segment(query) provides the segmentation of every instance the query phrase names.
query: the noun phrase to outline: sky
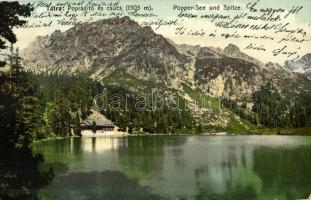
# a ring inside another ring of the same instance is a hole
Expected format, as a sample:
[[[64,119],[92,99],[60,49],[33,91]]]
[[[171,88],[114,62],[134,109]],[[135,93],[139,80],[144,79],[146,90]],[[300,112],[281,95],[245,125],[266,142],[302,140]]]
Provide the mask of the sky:
[[[276,62],[283,64],[285,60],[289,60],[295,56],[289,57],[286,55],[273,56],[273,51],[286,45],[289,52],[293,52],[297,51],[297,55],[302,56],[307,53],[311,53],[311,48],[310,41],[302,43],[292,43],[280,44],[276,42],[288,34],[276,34],[273,32],[255,32],[237,29],[225,30],[216,28],[214,24],[208,20],[198,19],[188,19],[184,18],[180,24],[187,28],[187,30],[203,30],[208,34],[216,31],[218,33],[234,33],[243,34],[247,33],[260,35],[265,34],[275,37],[274,41],[265,40],[241,39],[224,39],[218,36],[214,38],[208,37],[181,35],[176,35],[176,27],[163,27],[157,30],[153,27],[156,33],[161,34],[179,44],[185,43],[191,45],[210,46],[223,48],[229,44],[232,43],[236,45],[245,53],[264,62]],[[237,5],[242,7],[242,11],[216,11],[216,13],[235,15],[246,12],[245,7],[248,3],[257,1],[257,0],[236,0],[232,1],[226,0],[201,0],[197,1],[181,0],[119,0],[121,5],[125,6],[130,4],[135,5],[152,6],[159,19],[174,20],[180,11],[173,10],[173,5],[186,6],[199,5],[203,6],[218,5],[222,7],[225,5]],[[290,15],[285,21],[288,22],[295,28],[303,28],[307,34],[305,37],[306,41],[311,39],[310,33],[311,29],[311,0],[299,0],[295,1],[291,0],[258,0],[257,7],[260,8],[284,8],[287,12],[294,7],[292,6],[304,6],[297,15]],[[39,35],[48,35],[57,29],[65,31],[73,26],[63,26],[53,25],[52,27],[46,28],[33,28],[29,29],[21,28],[15,30],[18,40],[17,47],[24,48]],[[265,51],[259,51],[245,48],[252,42],[254,46],[263,47],[267,50]],[[111,2],[117,2],[118,0],[91,0],[96,3],[103,2],[107,3]],[[211,13],[211,11],[191,11],[192,14],[206,14]],[[144,21],[149,21],[149,19],[130,17],[140,23]],[[42,0],[42,2],[65,2],[65,0]],[[30,2],[35,3],[40,1],[24,0],[20,3]],[[30,18],[29,21],[36,21],[37,19]],[[81,20],[87,20],[87,18],[80,17]],[[93,20],[101,19],[102,17],[94,18]],[[72,2],[79,2],[77,1],[69,0]],[[284,20],[280,22],[285,22]]]

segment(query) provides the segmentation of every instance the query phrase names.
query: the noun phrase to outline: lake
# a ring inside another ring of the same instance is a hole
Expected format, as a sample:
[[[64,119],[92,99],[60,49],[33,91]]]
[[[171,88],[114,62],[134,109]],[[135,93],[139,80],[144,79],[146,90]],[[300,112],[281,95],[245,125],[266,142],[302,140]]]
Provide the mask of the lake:
[[[54,167],[55,177],[51,183],[39,191],[39,198],[44,199],[80,200],[84,199],[141,200],[157,200],[161,199],[174,200],[251,200],[284,200],[307,199],[311,193],[311,137],[296,136],[152,136],[133,137],[120,138],[106,137],[98,138],[74,138],[44,141],[37,143],[33,146],[34,153],[42,153],[46,161],[42,168]]]

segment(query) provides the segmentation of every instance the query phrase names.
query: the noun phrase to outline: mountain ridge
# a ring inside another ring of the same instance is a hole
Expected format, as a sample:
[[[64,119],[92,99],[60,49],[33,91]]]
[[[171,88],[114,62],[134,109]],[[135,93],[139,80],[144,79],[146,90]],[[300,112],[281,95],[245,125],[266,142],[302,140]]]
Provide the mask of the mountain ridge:
[[[23,51],[24,63],[28,70],[40,72],[73,74],[78,73],[83,73],[97,80],[102,79],[118,69],[123,69],[128,73],[139,79],[148,80],[166,85],[172,88],[180,88],[180,83],[189,82],[195,86],[201,88],[210,96],[228,98],[234,100],[251,102],[253,93],[269,82],[281,92],[288,92],[284,86],[291,88],[293,93],[298,93],[302,90],[309,90],[303,85],[304,80],[299,75],[289,72],[276,63],[269,63],[265,64],[256,59],[251,57],[244,53],[234,44],[230,44],[223,49],[211,47],[192,46],[186,44],[178,45],[153,31],[150,27],[143,27],[128,17],[116,17],[78,25],[64,32],[56,31],[48,36],[39,37],[27,48]]]

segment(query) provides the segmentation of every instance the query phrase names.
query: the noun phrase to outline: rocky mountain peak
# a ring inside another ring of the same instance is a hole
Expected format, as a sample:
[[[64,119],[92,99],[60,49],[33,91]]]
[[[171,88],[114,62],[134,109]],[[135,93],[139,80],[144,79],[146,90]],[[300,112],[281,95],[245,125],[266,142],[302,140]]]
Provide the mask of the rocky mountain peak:
[[[286,61],[284,65],[284,68],[288,70],[293,72],[300,73],[304,74],[308,76],[311,76],[311,53],[309,53],[305,55],[298,60],[296,61]]]
[[[128,17],[106,19],[77,25],[64,32],[57,30],[50,35],[37,39],[27,48],[23,51],[24,63],[29,70],[38,71],[47,71],[53,73],[66,73],[70,74],[81,73],[96,74],[97,78],[102,78],[116,69],[123,68],[129,73],[137,77],[144,79],[160,80],[166,82],[171,79],[167,76],[178,76],[178,74],[183,72],[182,68],[184,67],[187,61],[186,57],[182,55],[161,35],[156,34],[149,26],[142,27],[136,21],[132,20]]]
[[[311,66],[311,53],[309,53],[305,55],[300,59],[300,62],[304,64],[305,68],[306,70],[306,68],[310,68]]]
[[[264,67],[264,63],[250,56],[249,56],[241,51],[238,46],[237,46],[233,44],[229,44],[228,46],[224,48],[223,53],[225,55],[229,57],[235,58],[247,61],[255,64],[262,67],[263,65]]]
[[[233,55],[231,56],[236,55],[242,54],[241,53],[241,52],[238,46],[235,45],[230,43],[229,45],[224,48],[224,54],[229,55]]]
[[[53,39],[55,39],[61,36],[62,34],[60,30],[56,30],[49,36]]]

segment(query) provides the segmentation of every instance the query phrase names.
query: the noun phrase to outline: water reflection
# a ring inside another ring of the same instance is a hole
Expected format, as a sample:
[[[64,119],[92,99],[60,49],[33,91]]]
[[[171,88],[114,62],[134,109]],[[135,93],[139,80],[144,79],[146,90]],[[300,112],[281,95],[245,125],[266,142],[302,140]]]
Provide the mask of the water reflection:
[[[311,172],[310,168],[311,164],[311,150],[310,146],[299,146],[301,147],[288,148],[284,148],[278,151],[270,148],[262,149],[256,149],[254,152],[254,170],[262,180],[262,193],[278,199],[297,199],[297,197],[308,197],[311,192]],[[282,189],[282,193],[275,195],[275,194],[278,189]],[[270,170],[264,170],[268,168]]]
[[[94,153],[99,153],[97,154],[108,152],[106,151],[111,151],[119,149],[122,146],[127,146],[127,140],[126,138],[120,139],[121,138],[105,137],[101,137],[97,138],[93,137],[94,138],[84,138],[82,141],[82,148],[85,152]]]
[[[311,138],[302,137],[269,136],[205,137],[195,136],[197,137],[140,137],[118,138],[94,138],[72,139],[42,143],[33,148],[39,153],[43,153],[50,164],[67,169],[57,175],[54,182],[41,193],[43,199],[59,199],[64,194],[66,198],[79,199],[113,199],[118,196],[120,200],[123,195],[143,195],[136,198],[144,197],[170,199],[243,199],[247,200],[254,199],[298,199],[307,198],[311,192],[311,172],[309,168],[311,164]]]
[[[152,193],[150,188],[140,186],[137,181],[129,179],[123,174],[119,172],[113,171],[104,171],[106,172],[71,173],[67,175],[63,176],[57,177],[48,189],[43,190],[40,195],[41,198],[46,199],[65,199],[69,200],[84,199],[100,200],[104,199],[117,200],[158,200],[162,199],[160,196]]]
[[[53,171],[48,169],[47,171],[41,171],[37,169],[42,165],[43,159],[42,155],[33,155],[30,149],[26,148],[21,149],[13,148],[7,145],[4,146],[0,145],[0,200],[15,199],[37,199],[37,193],[38,189],[50,182],[53,177]]]

